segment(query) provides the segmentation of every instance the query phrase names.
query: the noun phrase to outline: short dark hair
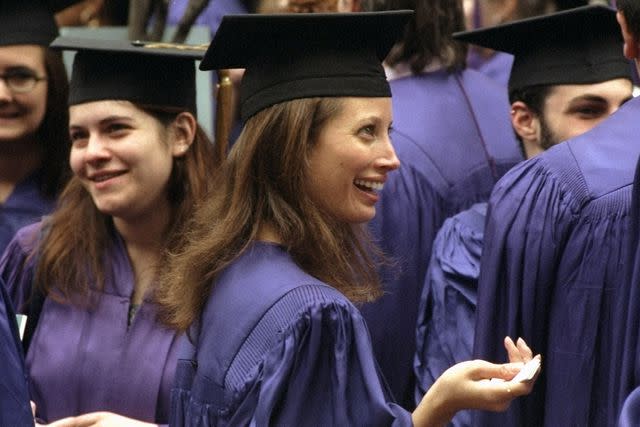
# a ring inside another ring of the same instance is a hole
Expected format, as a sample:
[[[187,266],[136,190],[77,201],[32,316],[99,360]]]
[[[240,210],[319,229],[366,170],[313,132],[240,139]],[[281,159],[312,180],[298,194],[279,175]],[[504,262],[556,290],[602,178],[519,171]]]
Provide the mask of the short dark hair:
[[[551,91],[554,86],[552,85],[536,85],[513,89],[509,91],[509,100],[510,104],[520,101],[527,105],[528,108],[537,115],[540,116],[544,113],[544,104]]]
[[[542,120],[544,117],[544,105],[547,98],[550,94],[554,86],[552,85],[535,85],[521,88],[513,89],[509,91],[509,100],[510,104],[519,101],[523,102],[536,116]],[[520,148],[525,159],[527,155],[521,136],[514,129],[514,133],[519,143]]]
[[[361,6],[364,11],[376,11],[406,9],[415,10],[414,18],[410,20],[405,28],[403,37],[392,49],[386,59],[387,64],[393,66],[403,62],[408,63],[414,74],[420,73],[425,67],[435,60],[439,61],[443,67],[449,70],[466,68],[467,45],[454,40],[451,36],[453,32],[464,30],[464,16],[461,0],[363,0]]]
[[[636,36],[640,36],[640,2],[637,0],[617,0],[617,9],[623,13],[629,27],[629,30]]]

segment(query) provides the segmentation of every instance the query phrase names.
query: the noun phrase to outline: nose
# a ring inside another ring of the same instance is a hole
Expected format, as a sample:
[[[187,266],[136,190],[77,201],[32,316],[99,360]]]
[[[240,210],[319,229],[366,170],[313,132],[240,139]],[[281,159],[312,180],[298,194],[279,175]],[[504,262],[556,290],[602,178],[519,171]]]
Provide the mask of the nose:
[[[384,170],[385,172],[389,172],[398,169],[400,166],[400,161],[397,156],[392,144],[391,140],[388,136],[385,141],[382,143],[380,155],[376,160],[375,166],[380,169]]]
[[[13,95],[4,78],[0,78],[0,102],[7,102],[12,99]]]
[[[98,133],[90,133],[88,137],[87,143],[85,147],[84,154],[85,161],[89,163],[99,163],[109,159],[110,157],[110,152],[107,147],[105,143]]]

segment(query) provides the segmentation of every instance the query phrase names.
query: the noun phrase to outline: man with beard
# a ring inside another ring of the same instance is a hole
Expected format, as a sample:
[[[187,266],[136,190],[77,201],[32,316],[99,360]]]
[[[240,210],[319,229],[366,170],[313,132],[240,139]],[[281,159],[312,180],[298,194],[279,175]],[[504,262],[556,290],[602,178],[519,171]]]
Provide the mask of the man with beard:
[[[558,154],[561,145],[540,158],[525,162],[511,171],[497,184],[489,203],[478,204],[446,221],[436,238],[422,294],[417,329],[417,349],[414,367],[418,379],[417,394],[422,395],[440,374],[458,361],[476,357],[500,357],[496,351],[504,336],[521,337],[546,353],[543,386],[508,413],[480,419],[487,425],[579,425],[587,425],[590,419],[604,420],[605,411],[596,412],[588,397],[608,390],[598,373],[609,361],[596,352],[605,352],[607,338],[598,339],[598,322],[607,328],[611,307],[609,290],[618,280],[615,268],[609,268],[620,250],[618,241],[607,245],[608,239],[619,239],[627,223],[618,219],[622,203],[602,201],[602,210],[579,212],[597,197],[615,193],[615,187],[592,191],[580,188],[585,194],[578,194],[572,186],[586,186],[579,174],[592,172],[578,164],[568,176],[563,168],[574,160],[572,154]],[[484,29],[457,34],[455,38],[514,55],[515,59],[509,82],[512,124],[525,156],[530,159],[561,142],[585,133],[606,119],[632,96],[630,68],[620,49],[622,41],[613,9],[598,7],[586,7]],[[609,153],[584,154],[596,169]],[[471,413],[457,414],[454,425],[470,425]],[[597,392],[595,385],[598,381],[606,388]],[[552,157],[560,169],[546,163]],[[484,229],[488,209],[488,229]],[[563,405],[576,409],[563,411]],[[576,399],[571,406],[565,399]],[[577,140],[569,144],[588,144]],[[553,182],[571,179],[577,182]]]

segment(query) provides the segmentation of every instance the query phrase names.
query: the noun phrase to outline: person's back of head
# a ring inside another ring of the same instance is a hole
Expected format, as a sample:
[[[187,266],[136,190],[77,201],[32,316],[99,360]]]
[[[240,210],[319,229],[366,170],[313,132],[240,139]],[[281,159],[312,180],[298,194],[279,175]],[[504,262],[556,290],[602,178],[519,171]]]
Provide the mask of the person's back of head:
[[[465,68],[466,62],[467,46],[452,39],[451,34],[464,29],[464,16],[461,0],[364,0],[361,6],[364,11],[377,11],[406,9],[415,10],[414,18],[410,20],[405,29],[403,37],[392,49],[386,59],[386,63],[392,67],[401,63],[407,63],[414,74],[420,73],[424,68],[435,64],[450,70]]]
[[[512,124],[528,158],[560,142],[584,132],[603,120],[631,97],[631,77],[629,64],[620,52],[621,38],[613,10],[603,6],[588,6],[543,16],[521,20],[493,27],[456,34],[456,38],[515,55],[509,81],[509,100],[512,106]]]
[[[624,16],[626,23],[627,29],[636,39],[636,43],[640,36],[640,3],[636,0],[617,0],[616,4],[618,9]],[[625,39],[625,44],[627,41]]]

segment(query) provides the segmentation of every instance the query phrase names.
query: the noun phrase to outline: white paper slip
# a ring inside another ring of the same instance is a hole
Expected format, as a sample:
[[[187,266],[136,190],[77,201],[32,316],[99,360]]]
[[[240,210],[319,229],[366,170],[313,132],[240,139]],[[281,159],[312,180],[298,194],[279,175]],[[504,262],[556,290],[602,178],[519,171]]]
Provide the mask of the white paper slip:
[[[519,372],[509,381],[516,382],[523,382],[530,381],[535,376],[538,371],[540,367],[540,358],[535,358],[527,362]]]

